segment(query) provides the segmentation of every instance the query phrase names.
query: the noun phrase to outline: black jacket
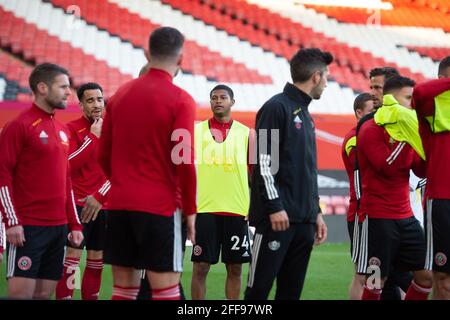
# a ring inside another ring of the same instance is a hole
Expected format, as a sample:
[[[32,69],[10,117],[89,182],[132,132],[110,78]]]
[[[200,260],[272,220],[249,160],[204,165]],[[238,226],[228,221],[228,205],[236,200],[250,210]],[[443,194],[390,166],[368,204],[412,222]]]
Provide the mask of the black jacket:
[[[257,146],[257,162],[253,171],[249,221],[252,226],[256,226],[262,223],[269,223],[269,214],[285,209],[288,215],[290,223],[315,223],[319,209],[317,177],[317,157],[314,122],[308,110],[311,98],[292,84],[287,83],[282,93],[276,95],[266,102],[258,112],[256,118]],[[279,139],[275,138],[279,132]]]

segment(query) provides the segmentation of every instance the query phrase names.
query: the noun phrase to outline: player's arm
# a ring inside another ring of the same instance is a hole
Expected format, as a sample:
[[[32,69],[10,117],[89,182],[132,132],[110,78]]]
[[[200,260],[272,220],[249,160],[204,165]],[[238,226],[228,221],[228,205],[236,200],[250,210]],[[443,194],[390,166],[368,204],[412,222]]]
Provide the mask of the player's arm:
[[[248,170],[248,174],[249,178],[248,180],[250,184],[251,182],[251,176],[253,172],[253,167],[257,162],[256,155],[257,151],[256,146],[256,131],[252,129],[249,130],[248,148],[247,152],[248,160],[247,158],[248,164],[247,162]]]
[[[197,185],[196,176],[196,171],[194,161],[194,126],[196,105],[192,97],[186,94],[182,93],[179,99],[178,107],[175,113],[175,119],[173,128],[172,139],[174,146],[177,146],[172,150],[181,150],[181,152],[172,152],[172,160],[176,165],[176,171],[182,198],[181,199],[182,211],[185,216],[188,229],[188,238],[195,244],[195,215],[197,211],[196,200]]]
[[[416,176],[420,178],[425,178],[426,176],[426,162],[415,152],[414,151],[413,159],[412,168],[411,168]]]
[[[111,111],[111,101],[107,108],[108,110],[103,121],[102,128],[102,132],[101,136],[99,140],[98,153],[98,159],[99,163],[102,168],[104,173],[105,173],[106,177],[110,179],[111,175],[111,162],[112,134]]]
[[[401,169],[408,169],[409,164],[404,161],[404,153],[403,153],[406,143],[398,143],[395,149],[390,150],[385,138],[383,130],[379,130],[379,128],[372,126],[366,124],[363,125],[357,138],[357,143],[358,153],[361,152],[368,161],[373,169],[380,175],[388,177],[392,176]]]
[[[95,152],[99,143],[99,139],[102,122],[103,120],[99,118],[91,127],[91,132],[87,135],[85,139],[82,143],[78,143],[77,135],[75,129],[69,125],[68,127],[70,131],[69,143],[69,159],[71,170],[75,171],[82,167],[92,156]]]
[[[0,135],[0,213],[3,218],[3,222],[6,228],[6,237],[8,242],[16,246],[22,246],[25,241],[23,227],[21,226],[21,222],[16,210],[16,206],[14,200],[12,185],[13,181],[13,175],[21,152],[26,141],[26,133],[25,129],[21,123],[14,121],[4,127]]]
[[[83,228],[77,214],[75,200],[71,182],[69,161],[68,163],[66,179],[66,212],[68,223],[69,233],[68,238],[71,243],[76,246],[80,245],[83,239],[82,228]]]
[[[102,185],[93,195],[89,195],[83,199],[79,200],[85,202],[81,214],[81,223],[88,223],[91,221],[95,221],[99,213],[107,199],[111,185],[110,181],[106,180]]]
[[[277,181],[277,177],[280,165],[279,156],[281,147],[280,142],[281,137],[284,133],[279,129],[283,127],[285,121],[285,117],[282,106],[276,103],[271,106],[269,101],[261,110],[256,124],[257,138],[258,142],[257,151],[257,159],[259,166],[259,170],[253,178],[257,185],[253,186],[259,189],[266,212],[269,216],[273,231],[285,231],[289,226],[289,221],[288,216],[283,206]]]

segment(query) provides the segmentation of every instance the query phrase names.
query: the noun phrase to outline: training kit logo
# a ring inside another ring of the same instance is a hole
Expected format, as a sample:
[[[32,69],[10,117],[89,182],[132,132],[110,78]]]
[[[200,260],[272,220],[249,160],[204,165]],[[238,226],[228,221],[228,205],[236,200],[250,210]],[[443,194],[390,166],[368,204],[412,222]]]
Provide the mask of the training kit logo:
[[[47,134],[43,129],[40,133],[39,137],[43,145],[44,144],[48,144],[48,136]]]
[[[198,245],[195,245],[193,249],[193,252],[194,256],[200,256],[202,252],[202,248]]]
[[[437,266],[444,266],[446,264],[447,260],[447,258],[445,254],[441,252],[437,252],[435,256],[435,262]]]
[[[275,251],[279,249],[280,247],[280,242],[275,240],[268,243],[268,245],[269,249],[273,251]]]
[[[301,129],[302,124],[302,120],[298,117],[298,114],[294,119],[295,126],[297,129]]]
[[[31,268],[32,262],[30,258],[26,256],[22,256],[18,261],[18,266],[20,270],[25,271],[29,270]]]
[[[381,262],[379,258],[375,257],[371,257],[369,260],[368,264],[370,265],[368,266],[378,266],[378,268],[381,264]]]
[[[249,257],[249,254],[246,250],[242,255],[242,257]]]

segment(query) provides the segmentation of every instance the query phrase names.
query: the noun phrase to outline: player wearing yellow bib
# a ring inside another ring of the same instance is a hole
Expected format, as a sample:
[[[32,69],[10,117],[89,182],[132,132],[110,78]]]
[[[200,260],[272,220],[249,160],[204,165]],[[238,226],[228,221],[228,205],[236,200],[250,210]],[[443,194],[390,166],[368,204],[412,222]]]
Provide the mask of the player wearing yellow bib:
[[[192,253],[193,269],[191,289],[192,299],[205,299],[206,289],[206,279],[211,264],[217,264],[221,252],[222,262],[226,264],[227,274],[225,289],[225,295],[227,299],[239,299],[241,284],[242,263],[248,263],[251,257],[249,233],[247,219],[249,204],[248,164],[248,152],[250,129],[237,121],[231,119],[231,108],[235,102],[232,89],[224,85],[218,85],[210,92],[210,101],[213,118],[196,124],[195,129],[195,142],[197,173],[197,202],[198,212],[196,220],[196,242]]]

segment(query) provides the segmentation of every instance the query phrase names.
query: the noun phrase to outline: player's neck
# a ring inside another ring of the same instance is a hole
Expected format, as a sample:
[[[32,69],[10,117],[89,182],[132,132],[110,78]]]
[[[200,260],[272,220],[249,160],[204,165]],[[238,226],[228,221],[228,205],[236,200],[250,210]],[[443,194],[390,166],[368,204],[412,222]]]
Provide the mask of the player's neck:
[[[222,123],[229,123],[231,120],[231,115],[227,114],[229,115],[214,115],[213,117],[217,122]]]
[[[293,85],[306,94],[312,98],[311,91],[312,93],[313,85],[308,82],[301,83],[295,82],[297,83],[293,83]]]
[[[45,112],[49,114],[53,114],[55,113],[55,109],[50,106],[42,99],[36,98],[34,102],[35,105],[39,108]]]
[[[149,62],[149,68],[147,69],[157,69],[165,71],[171,75],[174,78],[178,70],[178,66],[171,64],[163,62],[157,61],[152,61],[154,62]]]

